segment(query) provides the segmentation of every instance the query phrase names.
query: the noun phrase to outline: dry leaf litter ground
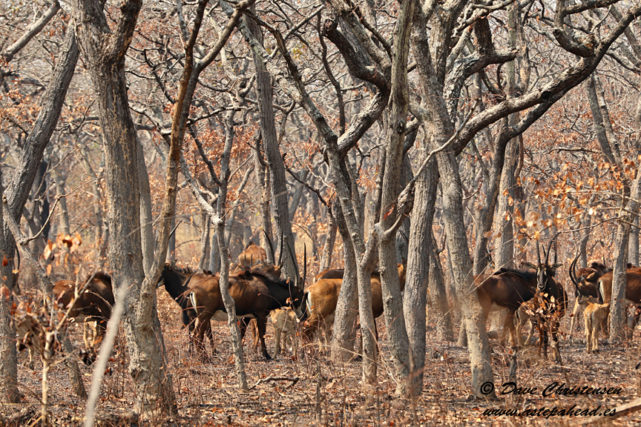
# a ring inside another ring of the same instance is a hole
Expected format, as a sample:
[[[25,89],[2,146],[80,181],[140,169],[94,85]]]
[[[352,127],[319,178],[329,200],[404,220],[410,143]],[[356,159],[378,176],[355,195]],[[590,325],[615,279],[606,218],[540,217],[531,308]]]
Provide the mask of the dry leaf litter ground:
[[[535,347],[528,347],[519,353],[518,377],[519,387],[533,389],[531,393],[502,395],[498,401],[469,400],[470,370],[467,351],[450,343],[434,341],[433,319],[428,330],[428,350],[423,394],[415,403],[394,396],[395,384],[391,377],[386,348],[383,344],[377,385],[366,392],[360,383],[360,362],[353,362],[340,366],[330,363],[327,352],[319,353],[317,343],[300,350],[297,360],[287,353],[267,362],[249,346],[250,339],[245,338],[246,367],[250,391],[243,393],[237,389],[227,323],[213,322],[216,351],[210,362],[203,362],[188,353],[187,331],[182,326],[178,307],[162,288],[159,292],[159,310],[178,407],[178,416],[165,423],[184,425],[386,425],[576,425],[588,418],[580,416],[529,416],[483,415],[486,410],[509,410],[569,408],[603,411],[639,398],[641,371],[634,369],[639,360],[638,330],[632,342],[615,347],[602,344],[600,353],[586,355],[582,330],[570,343],[565,335],[561,342],[563,366],[539,358]],[[134,399],[133,388],[126,369],[127,358],[123,340],[119,339],[105,378],[98,410],[98,425],[127,425],[133,422],[130,413]],[[2,405],[0,422],[26,425],[37,418],[40,392],[40,363],[30,370],[27,366],[27,354],[19,354],[19,384],[25,399],[18,405]],[[50,397],[52,418],[57,425],[79,425],[82,421],[85,403],[72,394],[65,365],[59,364],[52,368]],[[619,387],[621,392],[608,396],[572,395],[543,397],[543,389],[556,382],[571,387]],[[495,386],[498,392],[508,389],[502,384],[508,381],[510,351],[492,339]],[[641,424],[641,412],[606,421],[608,425]],[[81,365],[86,387],[90,385],[91,368]],[[270,325],[266,338],[269,351],[273,354],[273,332]],[[73,335],[76,343],[81,343],[80,327],[75,325]],[[568,331],[569,321],[567,315],[562,324],[562,331]],[[384,324],[379,318],[378,325],[384,343]]]

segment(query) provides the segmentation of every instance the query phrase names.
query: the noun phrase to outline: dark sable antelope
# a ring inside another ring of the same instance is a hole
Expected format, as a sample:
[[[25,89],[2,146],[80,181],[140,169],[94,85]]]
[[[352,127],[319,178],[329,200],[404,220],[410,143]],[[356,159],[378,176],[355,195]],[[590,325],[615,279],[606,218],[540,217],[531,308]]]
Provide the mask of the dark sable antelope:
[[[95,322],[94,338],[88,340],[85,327],[83,337],[87,352],[82,352],[85,363],[90,363],[95,355],[96,349],[103,340],[106,330],[106,325],[111,315],[111,311],[114,301],[111,278],[107,273],[97,272],[88,277],[82,284],[69,280],[62,280],[55,283],[53,290],[56,305],[63,310],[69,310],[69,317],[84,322]]]
[[[567,295],[561,284],[554,279],[556,273],[556,269],[562,264],[557,264],[557,251],[555,246],[555,257],[553,266],[548,264],[552,243],[556,241],[557,233],[550,243],[546,252],[544,248],[545,261],[542,263],[538,241],[537,244],[537,252],[538,264],[536,268],[537,281],[536,282],[536,292],[532,300],[525,303],[526,307],[526,311],[535,325],[539,333],[539,353],[543,352],[545,359],[547,359],[548,337],[548,332],[552,336],[554,357],[557,362],[561,363],[561,359],[558,341],[558,332],[560,320],[564,315],[567,308]]]
[[[317,276],[317,281],[307,289],[305,294],[307,319],[304,324],[303,331],[303,336],[308,339],[312,338],[316,330],[320,328],[330,332],[344,274],[344,269],[333,269],[324,271]],[[371,276],[372,298],[372,310],[375,318],[379,317],[383,312],[383,307],[382,292],[379,272],[373,272]],[[398,271],[401,288],[403,290],[405,283],[405,272],[403,264],[398,264]]]
[[[273,280],[257,271],[246,270],[229,276],[229,294],[234,299],[236,314],[240,317],[252,317],[256,319],[262,352],[267,361],[271,358],[267,351],[264,338],[266,327],[267,318],[271,310],[291,305],[298,311],[302,303],[303,292],[289,280]],[[194,336],[194,340],[196,347],[202,350],[203,335],[210,327],[210,319],[219,312],[225,312],[219,285],[219,275],[206,274],[194,274],[189,284],[190,298],[198,314]],[[243,336],[248,322],[244,318],[241,324],[241,336]]]
[[[485,323],[491,310],[495,307],[507,309],[504,326],[509,332],[512,346],[517,347],[520,341],[517,337],[514,321],[515,313],[523,303],[528,303],[528,307],[541,307],[540,313],[554,312],[556,316],[563,313],[565,308],[565,292],[559,284],[552,278],[558,265],[549,266],[548,261],[550,249],[546,252],[545,263],[541,262],[539,246],[537,241],[538,265],[526,264],[536,271],[530,271],[502,268],[485,279],[477,278],[477,293],[482,309],[483,320]],[[563,311],[554,310],[542,301],[538,301],[543,294],[547,294],[557,301],[564,301],[562,305]],[[539,329],[541,335],[540,345],[544,345],[544,351],[547,358],[547,327],[543,330]],[[539,328],[546,324],[543,320],[534,315],[532,319]],[[556,343],[556,331],[558,327],[558,321],[553,333],[553,337]],[[536,300],[532,300],[536,295],[540,296]],[[532,310],[526,308],[526,312]]]
[[[521,304],[532,299],[535,294],[537,286],[537,276],[536,272],[521,270],[502,268],[485,279],[479,278],[476,279],[477,283],[480,282],[477,288],[477,293],[482,310],[483,322],[487,323],[487,318],[491,310],[496,307],[508,310],[504,320],[504,329],[509,331],[512,346],[517,347],[520,341],[517,337],[514,321],[515,315]]]
[[[182,322],[184,326],[188,328],[190,339],[190,347],[192,342],[191,337],[195,327],[196,312],[191,304],[188,296],[189,292],[188,288],[188,284],[194,273],[191,269],[178,267],[172,264],[165,264],[162,271],[157,287],[164,286],[169,295],[174,299],[181,309]],[[211,347],[214,348],[213,336],[210,328],[207,332]]]
[[[610,271],[605,265],[597,262],[591,262],[589,266],[577,270],[576,265],[579,255],[577,255],[571,263],[569,271],[569,276],[575,288],[575,302],[571,318],[569,337],[571,337],[573,332],[575,322],[581,309],[585,307],[590,302],[603,302],[598,287],[598,280],[604,274]]]

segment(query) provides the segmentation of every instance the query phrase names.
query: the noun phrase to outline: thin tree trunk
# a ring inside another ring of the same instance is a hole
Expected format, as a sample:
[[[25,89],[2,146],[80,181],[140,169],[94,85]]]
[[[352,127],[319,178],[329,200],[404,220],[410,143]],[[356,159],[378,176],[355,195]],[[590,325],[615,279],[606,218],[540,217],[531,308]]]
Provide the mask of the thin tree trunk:
[[[639,266],[639,216],[632,217],[632,222],[630,232],[629,242],[628,257],[628,262],[635,266]]]
[[[508,142],[505,157],[505,166],[502,172],[500,182],[500,190],[498,196],[498,204],[496,217],[498,236],[495,241],[495,247],[494,251],[496,268],[509,268],[514,266],[514,243],[513,220],[513,190],[516,183],[516,178],[514,174],[518,160],[518,139],[514,138]]]
[[[280,249],[283,262],[283,270],[286,277],[295,278],[298,270],[294,252],[295,248],[295,243],[291,229],[291,224],[289,216],[285,168],[280,152],[278,143],[273,106],[273,95],[272,80],[261,55],[253,49],[253,60],[256,71],[256,83],[260,120],[260,124],[262,139],[270,175],[271,193],[273,204],[273,213],[279,239],[282,239],[283,245]],[[262,45],[263,38],[261,29],[253,19],[245,19],[246,24],[255,39]],[[299,287],[304,285],[298,282]]]
[[[57,123],[76,64],[78,56],[78,51],[74,31],[68,27],[61,52],[61,56],[40,102],[41,108],[33,128],[26,141],[22,159],[5,193],[10,213],[18,222],[29,194],[45,148]],[[0,392],[1,400],[10,403],[19,401],[19,394],[17,386],[17,359],[15,345],[15,331],[9,315],[13,297],[5,298],[3,295],[0,299]],[[3,283],[12,292],[16,283],[14,257],[16,249],[15,241],[5,224],[0,229],[0,254],[8,260],[7,265],[0,266],[0,275],[4,278]]]
[[[406,328],[408,332],[410,372],[409,385],[409,395],[415,397],[421,394],[423,386],[426,346],[425,338],[426,334],[426,311],[428,279],[431,275],[430,269],[431,265],[430,255],[435,251],[432,245],[432,225],[435,208],[436,194],[438,177],[435,161],[431,162],[418,176],[415,186],[414,206],[410,218],[411,223],[409,236],[406,284],[403,299],[403,306]],[[419,158],[426,156],[425,149]]]
[[[153,228],[153,222],[151,196],[151,192],[149,184],[149,179],[145,161],[143,148],[141,142],[137,141],[138,182],[140,186],[140,211],[141,233],[141,241],[142,247],[143,263],[145,274],[149,274],[153,263],[154,252],[156,245]]]
[[[273,237],[271,221],[270,202],[270,184],[269,175],[266,171],[266,166],[262,155],[260,139],[256,141],[254,151],[254,161],[256,173],[254,174],[258,190],[261,194],[260,203],[261,224],[264,232],[261,235],[262,247],[266,249],[267,261],[272,264],[276,263],[275,255],[268,249],[273,246]]]
[[[437,339],[447,341],[454,341],[454,335],[452,315],[448,300],[443,272],[439,256],[436,251],[436,243],[432,231],[430,238],[432,242],[430,254],[429,279],[429,305],[430,309],[436,311],[430,316],[436,320],[436,335]]]
[[[319,271],[324,271],[330,268],[331,263],[332,259],[332,255],[336,239],[337,230],[337,226],[334,219],[328,214],[329,220],[329,229],[325,239],[321,256]]]
[[[407,66],[411,28],[416,2],[412,0],[405,0],[399,12],[394,39],[391,90],[390,98],[391,104],[389,134],[389,142],[386,148],[385,165],[381,198],[380,225],[385,233],[379,240],[379,263],[385,321],[388,339],[391,345],[391,358],[397,385],[397,394],[406,395],[410,388],[409,379],[411,367],[410,363],[409,340],[403,312],[403,299],[401,294],[396,257],[396,230],[389,231],[393,226],[399,212],[394,215],[390,213],[397,210],[395,206],[400,189],[401,169],[403,158],[403,144],[406,131],[406,120],[409,107],[409,98],[407,76]],[[418,290],[415,286],[408,291],[418,291],[416,303],[423,306],[413,308],[419,312],[413,320],[419,321],[422,315],[422,325],[412,325],[425,329],[426,289],[419,285]],[[428,273],[424,271],[420,273],[425,278]],[[429,268],[429,263],[425,261],[424,266]],[[412,355],[421,358],[418,354]]]
[[[228,324],[230,329],[232,340],[232,345],[239,387],[244,391],[248,390],[247,380],[245,372],[241,336],[236,317],[235,304],[229,293],[229,251],[224,238],[225,234],[226,199],[228,182],[230,174],[229,166],[229,162],[234,135],[233,130],[233,111],[227,119],[225,144],[222,158],[221,159],[221,180],[219,188],[217,204],[217,213],[218,217],[215,220],[217,238],[219,247],[220,259],[220,290],[223,301],[228,317]]]
[[[118,33],[113,33],[107,22],[100,2],[89,0],[75,0],[73,14],[79,41],[85,57],[96,97],[101,126],[103,131],[106,169],[111,172],[105,177],[108,196],[108,207],[107,216],[111,231],[109,246],[109,257],[112,268],[115,293],[128,292],[125,303],[125,333],[127,338],[130,361],[129,368],[136,391],[135,412],[141,415],[142,419],[156,419],[160,414],[171,413],[174,409],[174,399],[170,378],[167,374],[160,336],[161,332],[157,330],[154,313],[155,303],[155,285],[143,284],[144,272],[140,227],[140,197],[138,147],[135,129],[129,110],[126,80],[124,70],[124,55],[131,41],[142,2],[131,0],[121,6],[122,15]],[[112,43],[104,42],[111,39]]]
[[[201,214],[203,229],[201,235],[201,246],[199,268],[201,270],[205,270],[209,269],[209,265],[211,257],[211,222],[207,213],[203,211]]]
[[[332,330],[331,351],[332,360],[336,362],[343,362],[352,358],[354,352],[354,348],[356,328],[356,321],[358,310],[357,265],[351,240],[349,236],[349,232],[342,216],[341,208],[338,205],[333,208],[336,220],[343,241],[344,263],[344,271],[342,283],[337,302]]]

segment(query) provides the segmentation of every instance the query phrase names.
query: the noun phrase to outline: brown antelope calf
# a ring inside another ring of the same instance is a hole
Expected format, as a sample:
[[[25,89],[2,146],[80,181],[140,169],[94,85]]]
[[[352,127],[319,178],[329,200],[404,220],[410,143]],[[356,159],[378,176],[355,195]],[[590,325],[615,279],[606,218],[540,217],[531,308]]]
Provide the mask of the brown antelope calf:
[[[45,331],[40,320],[31,314],[27,314],[16,320],[16,333],[17,337],[16,348],[19,352],[27,348],[29,361],[28,364],[29,368],[33,369],[33,358],[34,353],[38,355],[43,354],[45,347]]]
[[[586,353],[594,352],[598,351],[598,335],[599,329],[603,329],[607,319],[610,304],[608,303],[600,304],[593,299],[588,302],[583,314],[584,318],[586,341]]]
[[[266,261],[266,251],[262,248],[252,242],[250,242],[243,252],[238,256],[238,262],[239,266],[248,267],[253,267],[257,263]]]
[[[303,336],[307,339],[311,339],[317,329],[321,329],[325,332],[328,338],[331,333],[331,328],[333,324],[334,315],[342,283],[344,270],[340,269],[328,270],[321,273],[317,276],[317,281],[306,290],[307,315],[309,316],[304,323],[303,332]],[[374,318],[379,317],[383,312],[382,287],[381,289],[380,274],[374,271],[371,276],[372,300],[372,307]],[[404,290],[405,280],[405,270],[403,265],[399,263],[398,270],[401,289]]]
[[[625,291],[625,301],[628,303],[636,306],[641,304],[641,269],[633,266],[626,270],[627,285]],[[612,292],[613,272],[611,271],[601,276],[598,281],[600,294],[602,302],[607,303],[611,303],[612,297]],[[633,326],[634,324],[635,326],[638,319],[638,314],[635,313]]]
[[[576,265],[579,255],[577,255],[571,264],[569,271],[569,276],[575,288],[575,300],[574,307],[572,312],[569,336],[571,339],[573,332],[575,323],[581,309],[585,307],[589,303],[588,299],[593,299],[597,302],[601,297],[598,287],[598,280],[604,274],[610,271],[605,265],[597,262],[591,262],[589,267],[580,268],[577,272]]]
[[[290,308],[281,308],[271,311],[269,316],[275,332],[275,338],[276,342],[275,351],[276,355],[280,354],[281,348],[281,341],[284,348],[286,348],[288,341],[291,345],[294,358],[297,357],[298,344],[296,334],[299,321],[294,311]]]

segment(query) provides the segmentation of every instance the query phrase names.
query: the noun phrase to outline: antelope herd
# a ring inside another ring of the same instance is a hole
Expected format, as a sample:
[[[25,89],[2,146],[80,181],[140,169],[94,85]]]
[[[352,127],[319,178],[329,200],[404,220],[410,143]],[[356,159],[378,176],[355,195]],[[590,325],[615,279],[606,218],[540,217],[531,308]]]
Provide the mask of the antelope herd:
[[[254,346],[267,360],[271,359],[264,339],[268,318],[274,327],[275,355],[288,346],[296,359],[299,337],[308,343],[319,330],[329,339],[344,273],[341,269],[326,270],[317,275],[315,282],[303,291],[306,273],[306,252],[302,277],[297,270],[292,278],[281,278],[282,243],[277,264],[268,263],[266,250],[251,242],[240,255],[228,276],[228,291],[234,303],[242,338],[248,327],[254,332]],[[549,336],[552,340],[552,350],[555,361],[562,362],[559,347],[559,324],[567,309],[568,299],[564,286],[555,278],[558,267],[555,236],[543,251],[543,258],[537,241],[537,264],[523,263],[529,270],[502,268],[489,275],[477,276],[474,283],[482,311],[482,321],[486,322],[490,312],[499,309],[506,313],[503,329],[514,348],[523,346],[521,328],[528,322],[532,324],[526,345],[536,328],[539,336],[539,353],[547,359]],[[220,288],[221,278],[219,273],[192,270],[167,264],[163,267],[157,287],[163,286],[179,307],[183,325],[189,333],[189,348],[206,361],[205,336],[210,340],[211,352],[215,351],[211,320],[228,320]],[[83,361],[91,363],[104,336],[114,300],[111,277],[104,272],[95,272],[83,281],[59,280],[53,286],[54,303],[73,322],[83,324]],[[613,271],[600,262],[592,262],[586,267],[577,269],[578,254],[570,264],[569,277],[575,291],[575,300],[568,334],[571,339],[577,317],[583,309],[587,353],[598,351],[598,333],[607,334],[607,325],[612,294]],[[16,320],[17,350],[28,349],[30,353],[42,351],[44,330],[37,316],[28,315]],[[625,302],[636,306],[641,305],[641,268],[628,265],[626,276]],[[375,319],[383,313],[382,289],[379,271],[371,274],[372,310]],[[398,272],[401,291],[405,284],[405,266],[399,263]],[[550,263],[550,254],[554,250],[554,262]],[[275,258],[270,242],[271,260]]]

